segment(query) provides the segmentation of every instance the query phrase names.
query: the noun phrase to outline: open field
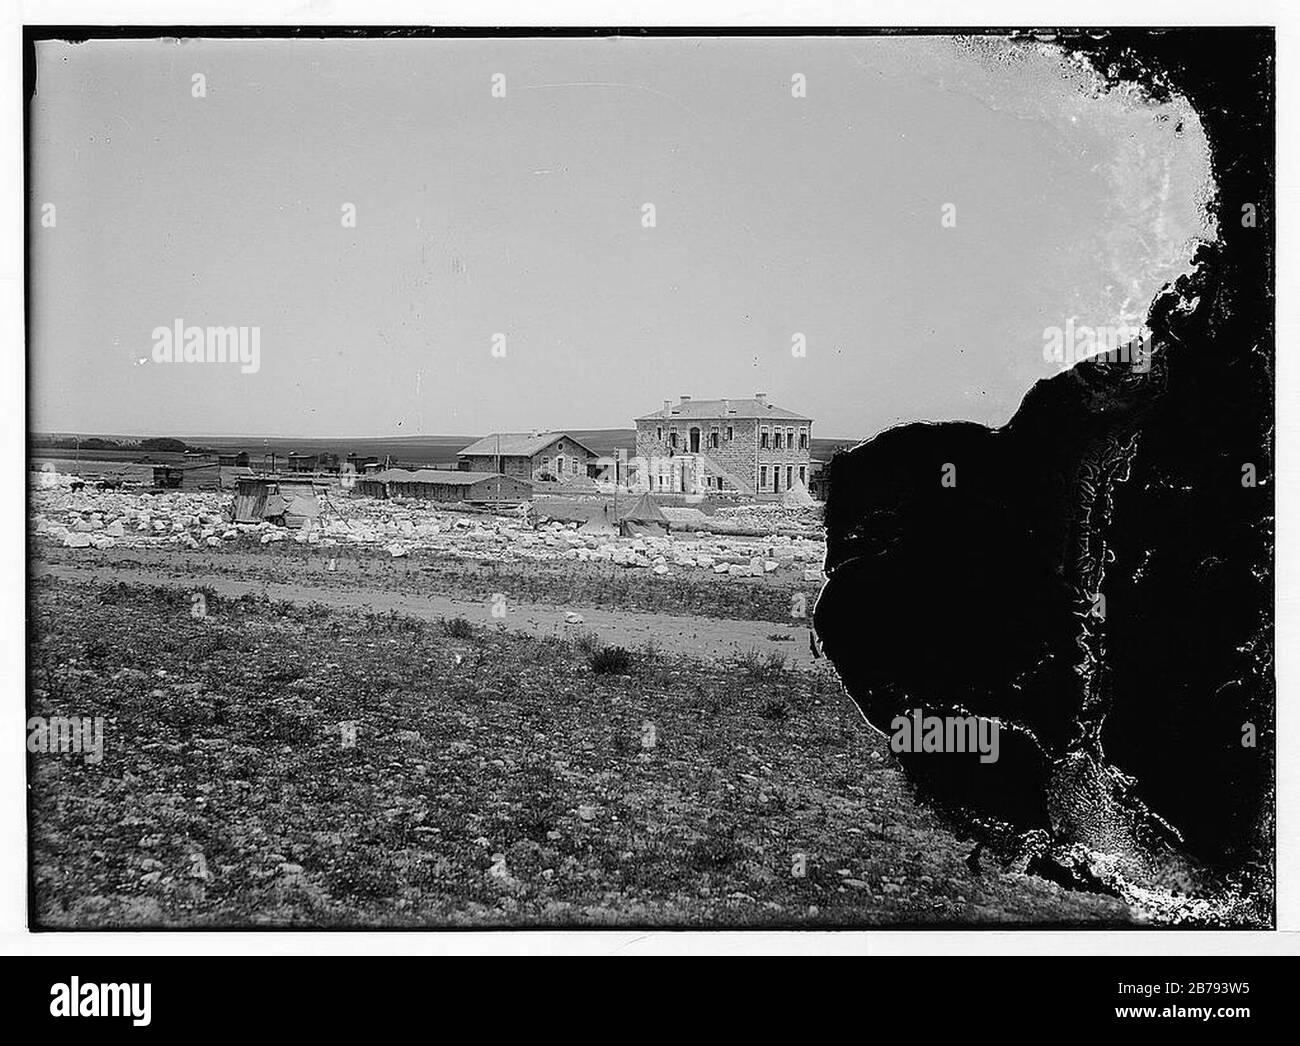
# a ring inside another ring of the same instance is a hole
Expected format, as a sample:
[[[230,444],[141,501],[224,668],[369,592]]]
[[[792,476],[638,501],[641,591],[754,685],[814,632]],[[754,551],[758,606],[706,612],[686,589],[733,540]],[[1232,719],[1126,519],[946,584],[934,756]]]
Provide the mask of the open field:
[[[967,865],[973,841],[957,839],[913,796],[879,736],[867,727],[809,641],[808,621],[821,587],[820,539],[691,533],[642,540],[583,535],[557,522],[535,529],[510,516],[468,515],[440,506],[339,497],[331,514],[303,532],[223,521],[229,494],[80,491],[37,485],[32,489],[32,715],[105,717],[104,761],[73,754],[32,756],[36,918],[45,926],[918,925],[1131,925],[1141,917],[1115,897],[1077,892],[986,860]]]
[[[203,592],[206,616],[193,617],[193,590],[49,577],[34,580],[31,631],[32,715],[105,716],[103,761],[72,754],[31,755],[35,920],[44,927],[640,925],[781,926],[1126,925],[1134,916],[1116,899],[1068,891],[1038,878],[965,864],[969,849],[915,801],[887,752],[824,670],[793,670],[777,657],[696,658],[637,649],[622,663],[589,634],[543,638],[454,619],[442,622]],[[343,723],[355,723],[355,744],[347,745]]]

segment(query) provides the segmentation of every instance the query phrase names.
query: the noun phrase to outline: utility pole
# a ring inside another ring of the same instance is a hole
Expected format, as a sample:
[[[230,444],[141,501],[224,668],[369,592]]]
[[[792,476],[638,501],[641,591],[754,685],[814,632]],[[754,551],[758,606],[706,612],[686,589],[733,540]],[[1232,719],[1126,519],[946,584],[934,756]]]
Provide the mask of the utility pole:
[[[620,467],[624,451],[620,448],[615,448],[614,463],[614,476],[615,480],[613,498],[613,512],[615,525],[617,525],[618,511],[618,496],[620,480]]]

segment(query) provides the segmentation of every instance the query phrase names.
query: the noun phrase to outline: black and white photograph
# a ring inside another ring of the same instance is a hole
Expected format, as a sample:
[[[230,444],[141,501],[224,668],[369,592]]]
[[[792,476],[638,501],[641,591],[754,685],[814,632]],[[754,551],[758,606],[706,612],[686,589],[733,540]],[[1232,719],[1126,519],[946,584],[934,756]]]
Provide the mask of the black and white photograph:
[[[21,628],[26,927],[35,935],[124,931],[928,931],[932,932],[1278,931],[1278,691],[1275,674],[1276,32],[1268,25],[883,27],[611,28],[291,24],[26,25],[22,31],[23,307],[25,589],[10,608]],[[52,1002],[52,1014],[77,1016],[77,985]]]

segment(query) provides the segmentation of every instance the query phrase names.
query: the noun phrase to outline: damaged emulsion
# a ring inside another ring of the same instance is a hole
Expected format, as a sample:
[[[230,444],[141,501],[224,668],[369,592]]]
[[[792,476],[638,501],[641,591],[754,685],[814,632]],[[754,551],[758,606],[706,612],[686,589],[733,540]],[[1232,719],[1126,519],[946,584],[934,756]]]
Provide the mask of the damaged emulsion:
[[[1210,148],[1219,241],[1199,247],[1191,271],[1157,294],[1147,318],[1155,354],[1145,371],[1119,361],[1088,361],[1034,386],[1009,424],[995,430],[965,421],[900,425],[833,459],[826,516],[829,578],[815,611],[815,631],[850,695],[871,724],[888,734],[899,717],[985,718],[998,722],[999,759],[894,746],[917,790],[977,837],[1001,856],[1066,885],[1138,898],[1173,897],[1172,918],[1228,925],[1273,925],[1274,682],[1272,661],[1273,37],[1268,30],[1056,34],[1054,42],[1091,62],[1109,86],[1132,80],[1158,101],[1181,93],[1200,115]]]

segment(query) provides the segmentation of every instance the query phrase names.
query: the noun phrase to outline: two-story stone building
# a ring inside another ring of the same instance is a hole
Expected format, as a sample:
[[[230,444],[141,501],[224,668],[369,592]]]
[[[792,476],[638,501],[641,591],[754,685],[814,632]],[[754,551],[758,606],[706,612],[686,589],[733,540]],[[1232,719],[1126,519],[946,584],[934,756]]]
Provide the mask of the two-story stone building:
[[[762,392],[751,399],[694,400],[684,395],[676,405],[665,399],[663,409],[636,419],[636,451],[639,467],[646,469],[649,489],[694,492],[728,490],[758,494],[780,494],[797,483],[807,487],[810,473],[811,419],[768,402]]]

